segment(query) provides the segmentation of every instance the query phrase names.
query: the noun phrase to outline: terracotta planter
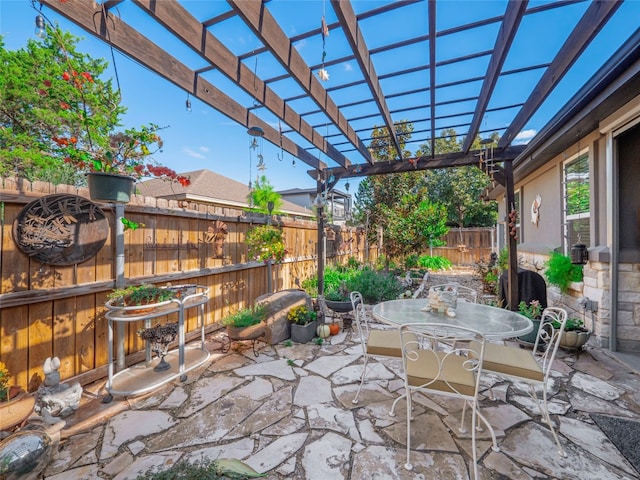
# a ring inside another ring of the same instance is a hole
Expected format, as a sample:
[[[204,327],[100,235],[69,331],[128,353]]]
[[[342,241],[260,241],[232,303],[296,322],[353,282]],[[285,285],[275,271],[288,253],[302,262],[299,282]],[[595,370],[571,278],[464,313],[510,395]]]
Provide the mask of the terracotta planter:
[[[35,400],[33,396],[28,394],[18,387],[11,387],[9,394],[9,401],[0,402],[0,431],[9,431],[23,423],[31,414],[34,408]]]
[[[127,176],[97,172],[87,174],[89,193],[92,200],[96,201],[120,203],[129,203],[134,188],[135,178]]]

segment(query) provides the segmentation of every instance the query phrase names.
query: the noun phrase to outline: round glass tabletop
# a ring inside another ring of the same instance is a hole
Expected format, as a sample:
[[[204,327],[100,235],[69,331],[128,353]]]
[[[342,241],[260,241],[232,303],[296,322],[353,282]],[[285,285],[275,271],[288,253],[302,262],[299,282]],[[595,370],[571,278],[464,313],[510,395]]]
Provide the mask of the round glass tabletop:
[[[458,301],[455,311],[456,317],[450,317],[446,314],[425,310],[428,304],[428,299],[405,299],[382,302],[374,306],[372,312],[373,317],[384,323],[395,325],[401,325],[407,323],[442,323],[460,326],[473,329],[483,334],[488,338],[499,339],[504,339],[522,336],[533,330],[533,324],[530,319],[516,312],[486,305]]]

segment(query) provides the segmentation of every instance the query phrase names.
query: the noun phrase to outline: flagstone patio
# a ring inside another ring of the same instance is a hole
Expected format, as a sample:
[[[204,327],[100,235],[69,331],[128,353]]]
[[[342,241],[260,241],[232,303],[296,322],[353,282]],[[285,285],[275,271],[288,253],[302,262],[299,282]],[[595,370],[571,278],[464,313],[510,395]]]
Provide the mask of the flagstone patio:
[[[392,402],[403,391],[400,360],[376,362],[357,406],[351,402],[356,392],[363,361],[359,344],[355,343],[350,332],[342,332],[321,346],[314,344],[264,346],[256,359],[249,345],[238,344],[227,354],[219,353],[218,333],[207,338],[212,355],[209,363],[190,374],[186,382],[170,384],[147,396],[124,399],[116,397],[111,404],[102,405],[103,382],[86,390],[86,399],[78,412],[67,419],[57,458],[46,468],[45,477],[50,480],[85,479],[131,479],[152,467],[167,467],[181,459],[239,458],[270,479],[469,479],[471,438],[458,432],[461,402],[415,395],[412,453],[413,473],[404,470],[406,438],[405,403],[401,401],[395,417],[388,415]],[[485,435],[479,443],[481,477],[489,479],[640,479],[640,475],[592,419],[591,413],[629,420],[632,427],[640,424],[640,374],[603,352],[592,347],[579,354],[561,353],[555,367],[551,405],[568,458],[559,458],[551,435],[521,385],[512,385],[487,376],[486,387],[493,386],[494,401],[486,391],[482,403],[484,412],[497,432],[500,451],[495,453]],[[640,442],[639,428],[632,431],[629,441]]]

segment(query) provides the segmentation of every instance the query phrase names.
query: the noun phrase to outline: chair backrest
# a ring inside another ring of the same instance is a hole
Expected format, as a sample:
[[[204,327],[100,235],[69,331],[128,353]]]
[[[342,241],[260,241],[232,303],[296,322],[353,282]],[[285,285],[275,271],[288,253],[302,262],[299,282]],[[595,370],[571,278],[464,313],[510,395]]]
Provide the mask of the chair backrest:
[[[408,384],[417,388],[436,391],[443,394],[470,397],[476,397],[479,389],[479,382],[484,357],[485,339],[484,334],[471,329],[446,323],[440,324],[411,323],[400,326],[403,366]]]
[[[551,369],[552,364],[559,346],[561,338],[561,334],[564,330],[567,320],[568,315],[566,309],[555,307],[546,307],[543,311],[533,351],[533,355],[538,355],[546,381]]]
[[[364,353],[366,353],[366,344],[369,334],[369,330],[368,319],[366,313],[365,305],[361,293],[357,291],[352,291],[350,295],[357,331]]]
[[[471,288],[463,286],[458,283],[446,283],[444,284],[432,285],[431,288],[436,287],[449,287],[455,289],[457,293],[457,297],[458,301],[465,301],[471,303],[477,303],[478,295],[477,291]]]

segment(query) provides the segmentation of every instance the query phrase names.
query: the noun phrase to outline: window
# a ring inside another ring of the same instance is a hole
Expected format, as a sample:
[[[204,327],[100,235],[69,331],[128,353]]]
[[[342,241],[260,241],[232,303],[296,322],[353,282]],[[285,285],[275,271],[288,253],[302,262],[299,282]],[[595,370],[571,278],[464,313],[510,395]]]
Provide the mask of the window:
[[[577,243],[581,243],[589,246],[590,242],[590,186],[589,171],[588,152],[584,152],[564,163],[564,217],[565,239],[564,249],[567,254],[570,250],[571,246]]]

